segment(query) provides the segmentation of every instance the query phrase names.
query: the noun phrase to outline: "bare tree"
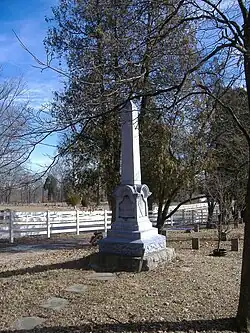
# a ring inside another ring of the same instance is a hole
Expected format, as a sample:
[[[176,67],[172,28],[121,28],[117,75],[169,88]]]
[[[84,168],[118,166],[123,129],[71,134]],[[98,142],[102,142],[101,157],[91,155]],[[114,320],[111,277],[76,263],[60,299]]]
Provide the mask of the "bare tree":
[[[201,56],[194,71],[200,68],[205,74],[209,76],[209,69],[207,65],[209,62],[216,59],[219,65],[224,67],[223,75],[220,79],[225,83],[233,82],[234,85],[245,85],[248,97],[248,111],[250,114],[250,20],[249,1],[239,0],[232,1],[222,0],[208,0],[198,1],[194,0],[189,2],[189,15],[186,19],[195,22],[198,28],[200,39],[200,43],[199,48]],[[250,166],[249,162],[250,144],[250,133],[248,125],[239,118],[232,107],[228,105],[212,90],[208,79],[205,84],[197,81],[197,92],[205,92],[212,97],[223,108],[229,113],[244,137],[248,147],[248,175],[247,188],[245,200],[246,206],[244,217],[245,229],[241,285],[239,304],[237,318],[240,330],[246,332],[250,332]]]
[[[6,174],[6,173],[27,161],[28,155],[32,147],[28,137],[24,138],[21,136],[29,131],[31,124],[31,111],[27,102],[23,103],[20,102],[24,88],[22,80],[12,80],[6,81],[0,84],[0,174]]]

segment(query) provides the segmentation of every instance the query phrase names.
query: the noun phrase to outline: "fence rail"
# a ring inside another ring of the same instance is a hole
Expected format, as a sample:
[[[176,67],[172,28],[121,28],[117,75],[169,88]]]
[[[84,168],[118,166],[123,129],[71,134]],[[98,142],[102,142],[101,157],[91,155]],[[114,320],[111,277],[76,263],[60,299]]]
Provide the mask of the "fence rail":
[[[74,233],[78,235],[85,232],[100,231],[107,232],[107,230],[111,228],[111,211],[106,210],[89,212],[77,210],[71,211],[61,211],[55,212],[51,211],[39,212],[19,212],[7,210],[5,211],[0,211],[0,239],[8,239],[12,243],[14,242],[14,238],[18,238],[26,236],[37,235],[46,235],[49,239],[53,234],[66,233]],[[191,224],[202,224],[206,223],[207,217],[207,211],[206,204],[196,204],[194,205],[185,205],[171,216],[172,217],[165,222],[165,228],[168,228],[182,226],[184,227]],[[156,226],[157,216],[157,212],[153,211],[149,213],[149,217],[153,225]],[[171,206],[169,211],[172,211],[175,207]]]
[[[24,236],[39,235],[46,235],[49,239],[53,234],[64,233],[74,233],[78,235],[82,232],[101,231],[106,232],[111,226],[111,212],[107,211],[83,212],[75,209],[75,211],[59,212],[54,212],[50,211],[44,212],[25,212],[3,211],[0,212],[0,238],[7,238],[10,242],[14,242],[14,237],[19,238]]]

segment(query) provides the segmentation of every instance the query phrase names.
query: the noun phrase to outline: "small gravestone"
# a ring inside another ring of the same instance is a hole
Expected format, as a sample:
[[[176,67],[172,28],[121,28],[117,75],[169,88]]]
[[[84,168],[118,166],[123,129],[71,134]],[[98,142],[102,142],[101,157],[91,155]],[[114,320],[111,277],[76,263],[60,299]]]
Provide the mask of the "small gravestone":
[[[239,220],[238,219],[234,221],[234,227],[236,230],[239,226]]]
[[[111,281],[115,279],[116,277],[116,275],[112,273],[107,273],[103,272],[105,273],[94,273],[87,277],[90,279],[94,280],[98,280]]]
[[[199,226],[200,225],[196,224],[194,226],[194,232],[199,232]]]
[[[21,330],[30,330],[36,327],[37,326],[42,324],[45,320],[44,318],[34,317],[23,317],[18,320],[17,321],[15,324],[16,329]]]
[[[226,232],[221,232],[221,241],[226,241],[227,240],[227,236]]]
[[[231,251],[239,251],[239,239],[237,238],[233,239],[231,239]]]
[[[199,238],[192,238],[192,249],[199,250],[200,248],[200,242]]]
[[[49,299],[43,304],[42,305],[43,308],[46,308],[58,311],[62,309],[68,304],[68,300],[62,298],[53,297]]]
[[[70,286],[66,289],[66,291],[76,293],[82,293],[82,294],[89,288],[85,285],[81,284],[78,284]]]

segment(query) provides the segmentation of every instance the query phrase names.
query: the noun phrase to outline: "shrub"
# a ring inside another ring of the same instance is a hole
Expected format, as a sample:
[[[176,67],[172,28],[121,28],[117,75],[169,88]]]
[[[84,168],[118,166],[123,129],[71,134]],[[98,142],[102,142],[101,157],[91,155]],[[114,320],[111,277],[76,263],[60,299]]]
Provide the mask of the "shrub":
[[[75,193],[72,193],[68,194],[66,199],[66,203],[69,205],[76,207],[76,205],[80,203],[81,201],[81,196],[79,194]]]

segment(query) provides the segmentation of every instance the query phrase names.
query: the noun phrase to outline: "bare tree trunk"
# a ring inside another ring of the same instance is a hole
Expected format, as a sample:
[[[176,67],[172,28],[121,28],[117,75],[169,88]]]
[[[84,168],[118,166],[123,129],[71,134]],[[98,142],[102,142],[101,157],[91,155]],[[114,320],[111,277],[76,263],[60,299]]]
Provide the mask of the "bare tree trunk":
[[[49,189],[48,192],[48,202],[51,202],[51,193]]]
[[[42,188],[42,203],[44,203],[44,188]]]
[[[159,201],[158,206],[157,222],[157,226],[159,232],[161,228],[162,219],[162,215],[163,203],[163,199]]]
[[[240,330],[246,332],[250,332],[250,285],[249,281],[250,277],[250,167],[249,169],[248,182],[247,187],[246,204],[246,208],[243,217],[243,221],[245,225],[243,253],[242,263],[241,282],[239,303],[237,315],[237,321],[239,325]],[[249,153],[250,155],[250,150]]]
[[[242,332],[246,332],[250,333],[250,164],[248,170],[248,175],[247,192],[245,201],[246,207],[243,217],[243,220],[245,224],[244,241],[243,251],[242,266],[241,279],[240,294],[238,310],[237,315],[237,320],[239,328]],[[244,37],[245,47],[247,52],[244,56],[245,75],[248,98],[249,114],[250,112],[250,14],[248,10],[246,17],[244,19]],[[243,133],[247,139],[249,151],[249,158],[250,156],[250,137],[248,133]]]
[[[11,188],[8,188],[6,192],[6,203],[9,204],[10,204],[11,190]]]
[[[158,232],[160,233],[164,225],[164,221],[165,222],[168,211],[171,201],[171,199],[168,199],[165,204],[161,203],[161,208],[160,210],[161,212],[159,216],[159,210],[158,208],[158,213],[157,224]]]
[[[97,191],[96,205],[99,206],[100,206],[100,174],[98,174],[98,178]]]
[[[112,195],[108,195],[107,198],[109,206],[109,208],[112,212],[111,223],[115,222],[116,216],[116,200],[114,196]]]
[[[213,216],[215,205],[215,200],[212,198],[207,197],[208,207],[208,214],[206,227],[207,229],[211,228]]]
[[[219,214],[218,219],[218,224],[217,228],[218,232],[218,237],[217,250],[221,249],[220,248],[221,241],[222,237],[222,214]]]
[[[148,210],[151,211],[153,210],[153,201],[154,203],[153,197],[150,196],[148,199]]]

